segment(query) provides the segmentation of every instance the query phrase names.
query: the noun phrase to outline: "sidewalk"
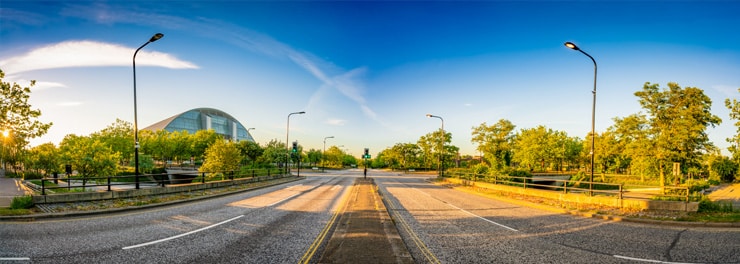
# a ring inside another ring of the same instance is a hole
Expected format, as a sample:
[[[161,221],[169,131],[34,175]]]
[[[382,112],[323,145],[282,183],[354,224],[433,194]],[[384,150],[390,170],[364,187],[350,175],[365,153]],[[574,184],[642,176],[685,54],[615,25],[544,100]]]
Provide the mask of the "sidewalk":
[[[732,184],[723,185],[719,188],[708,195],[708,198],[713,201],[724,201],[732,203],[734,209],[740,209],[740,183],[736,183]]]
[[[377,191],[373,179],[357,178],[348,199],[346,211],[342,214],[337,227],[322,255],[318,263],[414,263],[413,259],[402,240],[383,203]]]
[[[6,208],[10,207],[13,198],[17,196],[22,196],[26,194],[26,188],[22,184],[20,180],[11,178],[5,178],[5,172],[0,168],[0,208]]]

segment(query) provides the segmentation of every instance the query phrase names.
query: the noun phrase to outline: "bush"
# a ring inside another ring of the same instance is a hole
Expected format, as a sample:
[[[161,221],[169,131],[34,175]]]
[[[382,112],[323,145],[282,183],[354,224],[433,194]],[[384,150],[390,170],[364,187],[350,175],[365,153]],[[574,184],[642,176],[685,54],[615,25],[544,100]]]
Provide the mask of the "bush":
[[[19,197],[14,197],[11,203],[11,209],[29,209],[33,207],[34,206],[33,201],[31,196],[17,196]]]
[[[699,201],[698,210],[697,212],[725,212],[723,213],[733,212],[733,208],[731,203],[727,202],[714,202],[705,197]]]
[[[522,177],[527,179],[517,178],[513,178],[512,181],[515,182],[524,182],[526,179],[526,183],[531,183],[531,179],[532,175],[529,171],[523,170],[513,170],[509,172],[508,175],[512,177]]]

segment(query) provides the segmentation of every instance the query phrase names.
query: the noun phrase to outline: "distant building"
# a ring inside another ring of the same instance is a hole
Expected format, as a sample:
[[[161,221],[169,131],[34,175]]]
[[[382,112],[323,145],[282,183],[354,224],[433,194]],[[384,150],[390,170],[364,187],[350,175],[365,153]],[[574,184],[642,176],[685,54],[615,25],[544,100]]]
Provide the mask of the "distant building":
[[[213,129],[217,134],[221,135],[228,140],[241,141],[245,140],[254,142],[253,138],[246,128],[240,122],[230,115],[222,111],[211,108],[196,108],[171,117],[156,123],[143,129],[148,130],[155,131],[163,129],[170,132],[186,130],[191,134],[195,134],[198,130],[206,130]]]

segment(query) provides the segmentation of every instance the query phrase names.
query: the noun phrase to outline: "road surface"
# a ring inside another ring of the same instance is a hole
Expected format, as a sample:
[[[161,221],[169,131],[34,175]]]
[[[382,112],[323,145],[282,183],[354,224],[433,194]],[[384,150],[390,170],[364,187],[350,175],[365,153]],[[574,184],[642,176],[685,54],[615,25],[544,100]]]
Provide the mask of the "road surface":
[[[178,205],[123,213],[31,222],[0,222],[0,263],[243,263],[315,263],[332,233],[341,205],[346,204],[354,179],[362,176],[362,169],[339,172],[303,174],[304,180],[233,195]],[[427,176],[415,176],[369,170],[368,177],[373,177],[399,232],[415,263],[740,263],[740,230],[729,228],[691,228],[615,222],[565,215],[524,207],[461,192],[426,182]]]

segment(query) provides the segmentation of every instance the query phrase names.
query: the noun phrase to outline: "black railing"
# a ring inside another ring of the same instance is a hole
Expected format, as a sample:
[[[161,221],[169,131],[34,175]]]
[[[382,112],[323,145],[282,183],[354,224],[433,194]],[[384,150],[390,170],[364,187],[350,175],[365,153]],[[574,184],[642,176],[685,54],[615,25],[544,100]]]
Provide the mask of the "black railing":
[[[118,176],[94,177],[86,177],[44,178],[40,179],[41,191],[42,195],[46,195],[47,190],[54,192],[74,192],[95,191],[112,191],[113,186],[123,186],[132,187],[127,189],[135,189],[135,183],[138,182],[142,185],[150,187],[165,187],[169,185],[200,184],[216,181],[233,181],[241,179],[256,178],[258,182],[266,177],[268,179],[277,177],[282,175],[280,169],[254,169],[238,172],[233,171],[217,172],[180,171],[168,173]],[[61,184],[56,184],[60,182],[64,182]]]
[[[458,172],[447,172],[446,177],[453,178],[475,182],[481,182],[525,188],[532,188],[555,191],[566,193],[584,193],[594,195],[611,196],[621,199],[627,198],[642,199],[652,199],[682,201],[688,202],[695,198],[691,196],[688,187],[655,186],[637,185],[630,185],[598,182],[580,181],[564,180],[542,177],[530,177],[499,175],[488,175]],[[542,184],[537,182],[547,182],[550,184]],[[590,184],[593,188],[589,188]]]

